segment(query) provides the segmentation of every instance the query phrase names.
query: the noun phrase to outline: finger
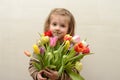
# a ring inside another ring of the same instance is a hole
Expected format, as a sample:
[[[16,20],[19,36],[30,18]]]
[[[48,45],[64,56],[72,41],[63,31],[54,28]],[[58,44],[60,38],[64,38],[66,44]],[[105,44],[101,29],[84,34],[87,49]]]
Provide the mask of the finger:
[[[54,72],[54,71],[48,68],[45,68],[45,70],[51,73]]]
[[[58,72],[50,69],[49,68],[45,68],[45,70],[51,73],[51,74],[58,75]]]
[[[45,70],[43,71],[46,76],[50,78],[51,76],[52,78],[52,74],[49,72]]]
[[[38,80],[47,80],[47,79],[42,77],[43,71],[40,71],[37,75]]]
[[[37,78],[39,79],[37,80],[47,80],[47,79],[42,77],[41,74],[38,74]]]

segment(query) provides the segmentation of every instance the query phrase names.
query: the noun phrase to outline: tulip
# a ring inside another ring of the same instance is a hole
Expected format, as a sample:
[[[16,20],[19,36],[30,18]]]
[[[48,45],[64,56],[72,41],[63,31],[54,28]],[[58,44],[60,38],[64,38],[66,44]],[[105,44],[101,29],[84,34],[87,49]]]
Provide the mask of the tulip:
[[[76,52],[82,52],[85,48],[85,47],[81,42],[77,44],[75,44],[74,49]]]
[[[70,41],[67,40],[65,43],[64,48],[65,46],[65,50],[68,50],[70,46]]]
[[[69,41],[72,39],[72,36],[71,36],[68,34],[64,36],[64,41],[70,40]]]
[[[55,46],[58,38],[56,37],[50,37],[50,46],[53,47]]]
[[[47,36],[51,37],[52,36],[52,32],[50,30],[46,32],[44,32],[44,35]]]
[[[35,44],[34,43],[33,48],[35,54],[39,54],[40,52],[40,51],[39,47]]]
[[[48,36],[45,36],[41,37],[41,42],[42,44],[46,44],[49,40],[49,37]]]
[[[75,68],[79,71],[81,71],[83,67],[82,63],[78,61],[75,63]]]
[[[84,39],[83,42],[82,40],[83,45],[87,46],[88,45]]]
[[[83,54],[87,54],[90,53],[90,49],[87,47],[83,50]]]
[[[77,36],[72,37],[72,41],[73,43],[77,43],[80,42],[80,36],[76,35]]]
[[[53,54],[51,52],[47,52],[49,53],[46,53],[48,58],[51,59],[53,58]]]
[[[38,40],[37,43],[38,46],[42,46],[41,40]]]
[[[40,52],[42,55],[45,51],[43,47],[40,47]]]
[[[25,50],[24,53],[26,56],[30,57],[31,55],[31,53],[29,51]]]

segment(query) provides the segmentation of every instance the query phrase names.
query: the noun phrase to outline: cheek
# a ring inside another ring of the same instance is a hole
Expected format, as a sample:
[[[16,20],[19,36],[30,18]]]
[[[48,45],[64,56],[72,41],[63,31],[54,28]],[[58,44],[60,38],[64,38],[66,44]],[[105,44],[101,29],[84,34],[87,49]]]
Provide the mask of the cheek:
[[[52,31],[52,28],[49,28],[50,31]]]
[[[53,35],[54,30],[53,26],[52,28],[51,26],[49,29],[52,33]]]
[[[65,30],[64,33],[67,34],[68,30]]]
[[[53,27],[51,26],[50,25],[49,30],[53,31]]]
[[[64,28],[66,29],[63,29],[63,31],[66,35],[68,31],[68,28]]]

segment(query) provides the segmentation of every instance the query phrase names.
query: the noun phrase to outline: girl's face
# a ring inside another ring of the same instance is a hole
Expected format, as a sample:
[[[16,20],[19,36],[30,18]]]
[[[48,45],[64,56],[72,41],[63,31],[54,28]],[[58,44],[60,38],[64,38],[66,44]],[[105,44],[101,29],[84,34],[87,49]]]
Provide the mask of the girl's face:
[[[69,22],[67,17],[60,15],[52,15],[50,21],[50,29],[52,32],[53,36],[57,36],[59,40],[60,39],[64,39],[62,38],[67,34],[69,27]]]

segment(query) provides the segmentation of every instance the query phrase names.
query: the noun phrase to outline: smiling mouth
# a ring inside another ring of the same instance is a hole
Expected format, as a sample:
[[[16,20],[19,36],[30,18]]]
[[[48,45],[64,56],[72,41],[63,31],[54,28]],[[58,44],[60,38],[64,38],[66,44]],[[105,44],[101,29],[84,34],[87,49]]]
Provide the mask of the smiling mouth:
[[[60,35],[62,33],[55,31],[54,34],[56,36]]]

